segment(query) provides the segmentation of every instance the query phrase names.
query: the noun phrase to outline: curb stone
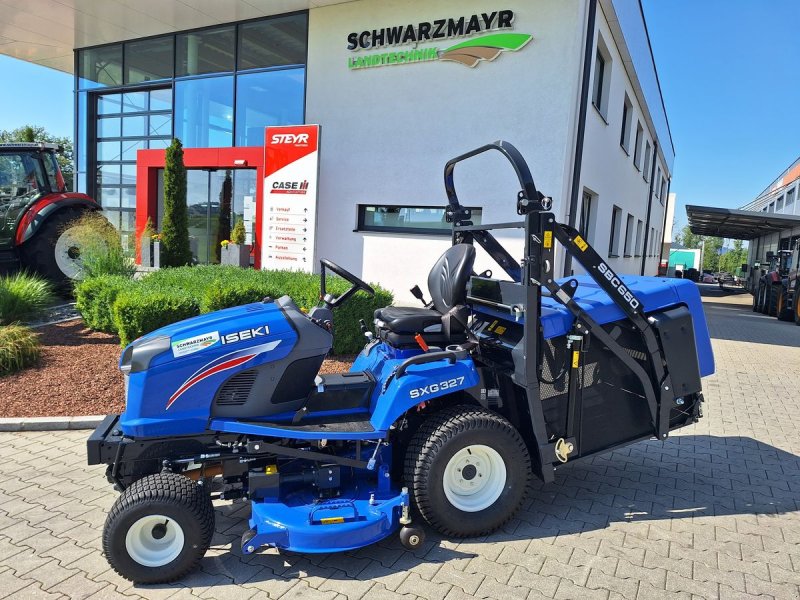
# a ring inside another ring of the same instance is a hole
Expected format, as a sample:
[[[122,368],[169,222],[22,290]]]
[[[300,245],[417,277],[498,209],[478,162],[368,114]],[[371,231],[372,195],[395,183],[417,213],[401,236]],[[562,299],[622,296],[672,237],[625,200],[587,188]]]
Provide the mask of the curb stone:
[[[105,417],[104,415],[95,415],[91,416],[81,416],[41,417],[19,418],[0,418],[0,432],[42,431],[94,429]]]

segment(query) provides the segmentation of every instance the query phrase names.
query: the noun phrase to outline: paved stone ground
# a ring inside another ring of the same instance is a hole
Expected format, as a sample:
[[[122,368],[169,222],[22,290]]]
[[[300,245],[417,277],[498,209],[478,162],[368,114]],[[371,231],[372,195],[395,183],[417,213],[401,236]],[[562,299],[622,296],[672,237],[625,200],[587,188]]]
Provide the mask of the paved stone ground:
[[[505,600],[520,598],[800,598],[800,460],[800,328],[749,312],[749,296],[707,298],[706,309],[714,341],[718,373],[705,381],[705,418],[664,443],[641,443],[562,470],[552,485],[536,485],[525,508],[506,529],[487,538],[457,543],[430,534],[425,548],[414,554],[404,552],[395,540],[346,554],[307,556],[271,552],[242,559],[236,547],[247,507],[241,504],[218,507],[215,543],[199,570],[176,586],[134,587],[111,572],[100,551],[101,527],[115,496],[103,476],[103,469],[84,467],[84,432],[0,434],[0,597],[37,598],[270,598],[501,598]]]

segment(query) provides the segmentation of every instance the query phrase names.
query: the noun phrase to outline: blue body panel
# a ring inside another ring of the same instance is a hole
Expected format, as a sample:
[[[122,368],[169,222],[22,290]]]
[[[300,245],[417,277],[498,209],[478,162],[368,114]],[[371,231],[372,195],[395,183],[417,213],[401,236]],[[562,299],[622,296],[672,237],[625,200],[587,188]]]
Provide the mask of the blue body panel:
[[[373,431],[354,432],[287,430],[280,426],[281,422],[290,423],[294,413],[270,417],[269,423],[259,424],[257,418],[242,422],[235,419],[213,419],[209,427],[210,430],[274,437],[292,437],[297,439],[314,440],[324,439],[361,440],[383,439],[394,422],[404,413],[417,404],[457,391],[463,391],[478,384],[479,376],[471,358],[459,360],[452,364],[444,360],[410,367],[400,379],[393,378],[384,391],[382,384],[402,362],[408,358],[421,354],[421,350],[399,350],[381,342],[364,349],[351,366],[351,372],[369,371],[378,382],[373,391],[370,404],[370,421]],[[320,412],[314,416],[323,416]]]
[[[133,437],[149,437],[203,433],[208,429],[211,403],[221,383],[236,371],[250,368],[286,357],[296,343],[297,335],[277,304],[256,303],[223,310],[179,322],[160,329],[133,343],[140,343],[160,336],[168,336],[174,347],[153,357],[148,369],[127,375],[127,389],[126,408],[120,418],[120,426],[124,434]],[[205,347],[177,357],[174,343],[208,335],[220,338]],[[222,343],[224,335],[255,329],[262,335],[226,344]]]
[[[715,373],[714,359],[707,325],[698,288],[693,282],[686,280],[626,275],[622,275],[621,279],[643,304],[645,314],[683,304],[691,311],[701,376],[707,376]],[[562,284],[570,279],[577,279],[578,285],[574,299],[598,324],[606,324],[625,318],[625,314],[613,301],[602,288],[587,275],[576,276],[557,280]],[[556,299],[543,296],[541,321],[545,339],[549,339],[566,335],[572,327],[574,318],[567,308]],[[510,315],[476,304],[475,310],[500,318],[508,319]]]

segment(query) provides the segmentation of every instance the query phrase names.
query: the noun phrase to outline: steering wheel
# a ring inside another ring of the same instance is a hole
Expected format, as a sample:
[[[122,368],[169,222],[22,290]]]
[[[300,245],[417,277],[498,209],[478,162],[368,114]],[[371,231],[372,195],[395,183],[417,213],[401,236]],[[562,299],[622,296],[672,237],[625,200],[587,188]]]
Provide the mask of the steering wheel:
[[[340,305],[357,291],[361,290],[372,296],[376,295],[374,289],[366,283],[345,269],[326,259],[320,259],[321,269],[321,298],[330,308],[334,308]],[[326,293],[326,270],[329,270],[352,284],[352,287],[335,299]]]

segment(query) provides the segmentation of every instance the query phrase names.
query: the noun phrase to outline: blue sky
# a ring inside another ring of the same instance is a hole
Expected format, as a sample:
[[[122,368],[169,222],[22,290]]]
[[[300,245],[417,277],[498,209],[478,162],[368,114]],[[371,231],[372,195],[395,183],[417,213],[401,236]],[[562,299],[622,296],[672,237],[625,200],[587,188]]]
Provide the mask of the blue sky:
[[[676,216],[679,224],[685,223],[685,203],[737,207],[752,199],[800,154],[800,120],[797,107],[800,102],[800,33],[796,30],[800,19],[800,3],[796,0],[643,0],[645,12],[676,151],[675,171],[671,189],[678,197]],[[0,129],[9,129],[28,123],[42,125],[56,135],[73,135],[72,76],[0,55],[0,81],[20,83],[0,86]]]
[[[0,130],[14,129],[25,124],[44,126],[50,133],[60,136],[73,136],[73,79],[71,75],[23,61],[0,55],[0,79],[3,83],[0,87]]]
[[[676,151],[676,160],[671,190],[678,195],[676,217],[680,225],[686,223],[685,204],[698,204],[737,208],[754,198],[800,154],[800,121],[798,107],[800,100],[800,37],[797,26],[800,21],[800,3],[796,0],[642,0]]]

